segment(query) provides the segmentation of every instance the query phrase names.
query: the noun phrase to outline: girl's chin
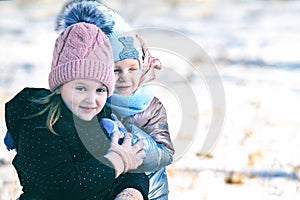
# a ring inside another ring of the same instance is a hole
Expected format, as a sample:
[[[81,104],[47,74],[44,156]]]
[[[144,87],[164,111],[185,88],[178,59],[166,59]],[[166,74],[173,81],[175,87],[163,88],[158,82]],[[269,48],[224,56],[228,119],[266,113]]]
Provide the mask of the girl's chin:
[[[86,121],[90,121],[97,115],[94,113],[88,113],[90,114],[83,113],[85,114],[80,114],[76,116],[82,120]]]
[[[79,116],[80,119],[84,121],[91,121],[92,120],[94,116],[93,117]]]
[[[126,96],[130,96],[131,94],[131,92],[127,91],[123,91],[125,90],[121,91],[115,91],[114,93],[119,95]]]

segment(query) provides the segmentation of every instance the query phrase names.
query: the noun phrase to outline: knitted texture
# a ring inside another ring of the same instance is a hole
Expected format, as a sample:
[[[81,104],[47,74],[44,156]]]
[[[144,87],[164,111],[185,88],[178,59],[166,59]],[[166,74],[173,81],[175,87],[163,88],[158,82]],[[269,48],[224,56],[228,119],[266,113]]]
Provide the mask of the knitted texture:
[[[58,87],[67,82],[77,79],[89,79],[101,82],[107,86],[108,90],[108,97],[112,94],[115,82],[113,56],[112,49],[109,40],[105,35],[96,25],[80,22],[67,27],[59,36],[56,41],[53,53],[53,57],[51,69],[49,76],[49,87],[51,91],[55,90]]]
[[[143,195],[142,197],[141,191],[140,193],[137,189],[131,188],[127,188],[125,189],[120,193],[119,193],[115,199],[116,200],[143,200]]]

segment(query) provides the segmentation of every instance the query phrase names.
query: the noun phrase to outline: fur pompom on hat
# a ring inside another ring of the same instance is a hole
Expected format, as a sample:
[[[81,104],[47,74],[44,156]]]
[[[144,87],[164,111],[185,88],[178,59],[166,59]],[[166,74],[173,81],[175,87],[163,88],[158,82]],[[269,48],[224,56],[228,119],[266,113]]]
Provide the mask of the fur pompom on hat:
[[[122,60],[126,58],[132,58],[141,60],[142,58],[140,55],[141,45],[138,40],[135,33],[133,33],[133,30],[124,20],[118,13],[99,2],[94,0],[81,0],[77,1],[72,1],[65,5],[63,9],[57,18],[56,23],[56,30],[61,31],[74,23],[83,22],[94,24],[100,28],[107,36],[111,42],[115,62]]]
[[[56,41],[53,53],[53,57],[51,69],[49,76],[49,87],[51,91],[53,91],[64,83],[77,79],[88,79],[95,80],[102,83],[108,87],[108,97],[113,93],[115,82],[113,55],[111,46],[109,41],[105,34],[95,25],[83,22],[79,22],[67,27],[59,36]]]
[[[93,24],[100,28],[108,37],[113,32],[113,28],[115,24],[114,20],[111,20],[114,14],[113,11],[103,4],[95,0],[73,0],[66,3],[58,16],[56,20],[56,31],[60,32],[64,31],[67,27],[80,22],[84,22]]]

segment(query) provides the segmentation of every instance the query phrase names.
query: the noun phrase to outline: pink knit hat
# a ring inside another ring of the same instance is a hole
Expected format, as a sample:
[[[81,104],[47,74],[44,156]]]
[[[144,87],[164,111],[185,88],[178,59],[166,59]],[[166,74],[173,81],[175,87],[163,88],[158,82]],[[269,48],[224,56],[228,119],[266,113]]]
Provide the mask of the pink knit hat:
[[[113,92],[115,82],[113,52],[109,40],[105,35],[96,25],[80,22],[66,28],[65,31],[60,34],[56,41],[53,53],[53,57],[51,69],[49,76],[49,86],[51,91],[53,91],[58,87],[65,83],[76,79],[83,78],[95,80],[101,82],[107,86],[108,90],[108,96],[110,96]]]

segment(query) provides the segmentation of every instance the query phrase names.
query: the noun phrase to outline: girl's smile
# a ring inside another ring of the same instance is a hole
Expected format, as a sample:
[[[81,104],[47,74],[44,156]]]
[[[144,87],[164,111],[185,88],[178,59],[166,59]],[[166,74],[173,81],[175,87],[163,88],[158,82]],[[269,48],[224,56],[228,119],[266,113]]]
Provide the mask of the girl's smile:
[[[78,79],[65,83],[59,90],[63,100],[67,106],[73,113],[75,115],[85,121],[89,121],[101,111],[104,106],[106,102],[107,96],[107,89],[105,85],[96,81],[88,79]]]
[[[124,59],[117,62],[115,64],[114,73],[115,71],[116,82],[115,89],[114,93],[117,94],[121,95],[128,96],[132,95],[134,91],[138,88],[139,82],[141,75],[141,70],[139,61],[137,59],[127,58],[129,59]]]

